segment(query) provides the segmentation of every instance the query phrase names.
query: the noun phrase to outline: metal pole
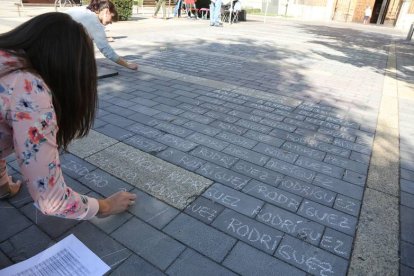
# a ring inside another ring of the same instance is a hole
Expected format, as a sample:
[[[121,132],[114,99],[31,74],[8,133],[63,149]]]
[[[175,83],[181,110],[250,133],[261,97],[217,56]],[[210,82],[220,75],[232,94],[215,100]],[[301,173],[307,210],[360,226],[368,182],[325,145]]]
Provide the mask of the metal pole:
[[[264,23],[266,23],[266,19],[267,15],[269,2],[271,0],[266,0],[266,6],[264,19]]]
[[[232,24],[232,20],[233,6],[233,0],[231,0],[230,5],[231,3],[230,10],[229,19],[229,23]]]

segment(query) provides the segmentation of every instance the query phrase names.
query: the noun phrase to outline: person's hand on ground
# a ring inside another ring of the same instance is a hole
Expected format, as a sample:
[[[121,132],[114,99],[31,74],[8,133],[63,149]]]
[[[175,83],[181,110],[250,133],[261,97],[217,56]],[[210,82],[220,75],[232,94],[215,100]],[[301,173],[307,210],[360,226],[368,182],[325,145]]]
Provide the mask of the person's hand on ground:
[[[120,191],[103,200],[98,200],[99,204],[99,210],[97,216],[103,218],[101,217],[106,217],[112,215],[124,212],[125,211],[131,206],[135,204],[136,196],[135,194],[127,192],[121,191]]]
[[[107,41],[110,42],[114,42],[115,41],[113,37],[107,37]]]
[[[127,63],[127,68],[131,69],[132,70],[137,70],[138,68],[138,64],[130,62]]]

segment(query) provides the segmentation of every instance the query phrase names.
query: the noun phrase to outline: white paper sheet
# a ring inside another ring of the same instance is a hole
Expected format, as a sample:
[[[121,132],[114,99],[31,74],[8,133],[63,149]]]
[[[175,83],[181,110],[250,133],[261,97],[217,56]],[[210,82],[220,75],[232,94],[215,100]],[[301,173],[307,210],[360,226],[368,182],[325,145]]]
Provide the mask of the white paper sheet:
[[[29,259],[6,268],[0,271],[0,276],[17,276],[48,275],[89,276],[102,275],[111,269],[107,264],[106,264],[88,248],[72,234],[49,248],[32,257]]]

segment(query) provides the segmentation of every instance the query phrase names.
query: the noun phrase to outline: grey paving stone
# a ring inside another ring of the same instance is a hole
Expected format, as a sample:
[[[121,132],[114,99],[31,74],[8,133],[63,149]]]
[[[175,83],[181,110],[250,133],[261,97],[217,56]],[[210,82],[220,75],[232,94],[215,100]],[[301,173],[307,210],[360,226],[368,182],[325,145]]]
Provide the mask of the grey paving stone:
[[[65,232],[74,227],[80,221],[76,220],[65,219],[52,216],[48,216],[44,215],[32,204],[28,204],[20,209],[20,211],[34,223],[38,227],[44,232],[53,238],[57,238]]]
[[[409,193],[403,192],[403,191],[401,192],[400,201],[401,205],[408,206],[406,207],[414,208],[414,195]]]
[[[236,212],[227,209],[214,221],[213,226],[230,235],[237,239],[247,243],[269,254],[273,254],[283,236],[283,233],[270,227],[256,221],[240,214]]]
[[[238,121],[237,120],[236,125],[249,129],[263,133],[268,134],[272,129],[271,127],[261,124],[250,121],[248,120],[242,119]]]
[[[207,112],[209,110],[206,108],[200,107],[200,106],[189,103],[182,103],[178,106],[177,106],[178,108],[189,111],[192,113],[203,114]],[[199,104],[200,102],[195,100],[195,102]],[[190,99],[190,102],[194,100]]]
[[[328,117],[326,120],[326,121],[336,123],[334,124],[338,124],[342,126],[347,127],[358,129],[360,125],[359,123],[338,118]]]
[[[405,169],[401,169],[400,171],[401,175],[401,179],[402,178],[409,181],[414,181],[414,171],[407,170]]]
[[[177,108],[175,108],[171,106],[163,104],[159,104],[159,105],[154,106],[151,108],[161,111],[174,115],[178,115],[184,112],[184,110]],[[142,111],[141,113],[143,113]],[[150,115],[149,113],[148,115]]]
[[[274,228],[315,245],[318,245],[323,233],[325,227],[318,223],[307,220],[300,216],[296,215],[291,212],[282,209],[268,204],[265,204],[256,218],[257,220],[266,224]]]
[[[96,169],[96,167],[89,163],[71,154],[65,154],[60,156],[61,167],[64,173],[75,179],[77,179],[83,176]]]
[[[357,220],[356,218],[328,207],[322,205],[317,203],[306,200],[304,200],[297,214],[302,215],[302,216],[337,230],[352,236],[354,235],[356,228]]]
[[[3,222],[7,222],[7,227],[2,227],[2,231],[0,231],[0,242],[1,242],[13,236],[31,225],[32,223],[14,207],[6,202],[0,200],[0,216],[3,226],[4,226]]]
[[[414,171],[414,162],[412,161],[402,160],[401,158],[400,163],[401,168],[403,168],[409,170]]]
[[[401,231],[401,240],[414,244],[414,209],[406,207],[407,206],[400,206],[400,219],[401,223],[400,227]]]
[[[234,116],[247,120],[249,120],[255,122],[260,122],[262,119],[262,117],[255,115],[249,114],[251,113],[247,113],[240,111],[234,110],[230,112],[227,114]]]
[[[126,139],[134,135],[133,133],[122,128],[115,126],[111,124],[107,124],[103,126],[95,129],[98,132],[114,139],[121,141]]]
[[[409,181],[402,179],[400,179],[400,183],[401,191],[408,192],[406,193],[414,194],[414,183],[413,181]]]
[[[328,252],[315,247],[297,239],[287,236],[285,236],[282,241],[275,254],[276,257],[295,266],[304,270],[313,275],[346,275],[347,272],[348,262],[343,259]]]
[[[289,132],[294,132],[297,128],[297,126],[293,125],[283,122],[275,121],[271,121],[267,119],[264,119],[260,122],[262,123],[272,127],[275,128],[270,134],[272,135],[276,135],[275,133],[279,132],[279,130],[283,130]],[[290,118],[285,118],[288,119]]]
[[[368,165],[363,163],[354,161],[344,158],[338,156],[330,155],[332,154],[327,154],[324,159],[324,162],[341,167],[362,174],[367,174],[368,169]]]
[[[134,123],[135,122],[131,120],[121,116],[113,114],[110,114],[100,117],[100,119],[107,122],[120,127],[125,127]]]
[[[318,126],[325,127],[331,129],[338,130],[340,129],[340,125],[336,124],[335,123],[322,120],[314,118],[307,118],[306,117],[305,122],[308,122]]]
[[[132,253],[125,247],[116,241],[89,222],[84,221],[60,237],[58,239],[62,239],[71,234],[73,234],[93,252],[105,262],[110,267],[114,266],[128,258]]]
[[[28,185],[24,185],[24,183],[21,187],[19,193],[14,196],[8,200],[8,204],[9,203],[18,209],[19,208],[27,204],[28,203],[33,201],[33,200],[28,190]],[[23,182],[22,180],[23,180],[22,176],[19,174],[13,174],[12,177],[13,181],[15,181],[19,180]]]
[[[166,272],[169,275],[185,276],[202,275],[212,275],[223,276],[232,275],[236,276],[236,274],[205,257],[201,255],[195,251],[190,249],[186,249],[168,269]]]
[[[414,275],[414,269],[403,265],[401,265],[400,272],[400,276],[410,276]]]
[[[159,142],[165,144],[169,146],[185,152],[189,151],[197,146],[197,144],[192,142],[170,134],[166,134],[162,136],[161,136],[155,139]]]
[[[184,138],[194,132],[188,129],[174,124],[163,122],[159,124],[154,127],[165,132]]]
[[[272,171],[267,169],[242,160],[240,160],[233,166],[233,170],[240,173],[260,181],[269,184],[273,186],[278,186],[278,185],[284,177],[283,175]]]
[[[313,130],[317,130],[319,128],[314,124],[316,119],[307,118],[305,121],[298,120],[290,118],[286,118],[282,121],[288,124],[293,125],[297,127]]]
[[[237,135],[241,135],[247,131],[247,129],[242,127],[220,121],[215,121],[209,125],[220,129],[226,131],[237,134]]]
[[[151,127],[149,127],[140,123],[135,123],[135,124],[128,126],[126,129],[142,136],[149,138],[154,138],[163,135],[164,133],[158,130]]]
[[[247,183],[251,178],[242,175],[232,171],[216,165],[210,163],[206,163],[199,169],[196,172],[201,175],[208,178],[221,183],[238,190],[242,189]]]
[[[0,269],[6,268],[7,267],[13,264],[4,253],[0,250]]]
[[[315,177],[316,173],[310,170],[305,169],[301,167],[293,165],[289,163],[276,159],[271,158],[267,163],[265,167],[278,172],[298,179],[307,182],[311,183],[314,177]]]
[[[157,114],[152,117],[161,121],[172,122],[174,122],[175,125],[181,125],[188,121],[188,119],[185,119],[181,117],[176,116],[166,112],[161,112]],[[179,121],[178,122],[178,123],[175,122]]]
[[[142,113],[137,113],[127,117],[130,119],[136,122],[137,122],[150,126],[154,126],[160,123],[160,121],[155,119],[152,117],[146,115]]]
[[[405,265],[409,267],[414,268],[414,244],[412,244],[402,241],[400,247],[401,245],[401,264]]]
[[[6,241],[0,244],[0,249],[15,263],[23,261],[33,256],[47,248],[53,244],[52,240],[44,233],[41,231],[35,225],[31,225],[31,226],[11,237]]]
[[[280,147],[285,141],[281,139],[277,138],[273,136],[268,135],[251,130],[248,130],[244,135],[244,136],[254,140],[257,141],[271,145],[276,147]]]
[[[186,138],[196,143],[209,147],[218,151],[220,151],[224,149],[225,147],[229,145],[229,143],[228,143],[212,137],[196,132]]]
[[[199,197],[194,201],[185,209],[185,213],[204,222],[204,223],[209,224],[223,211],[224,207],[221,205],[211,200],[207,199],[203,197]]]
[[[148,261],[162,270],[166,269],[181,253],[185,248],[185,246],[145,223],[135,218],[133,218],[116,230],[111,236]]]
[[[294,143],[290,142],[287,142],[283,144],[282,149],[286,150],[290,152],[297,153],[297,154],[309,157],[313,159],[322,161],[326,153],[323,152],[315,149],[309,148],[309,147]]]
[[[134,111],[114,104],[110,104],[107,106],[102,108],[105,110],[112,113],[125,117],[127,117],[135,113]],[[131,103],[130,101],[129,103]]]
[[[173,218],[177,216],[179,212],[178,210],[151,196],[136,189],[131,192],[137,195],[137,199],[135,204],[129,208],[129,212],[133,214],[137,217],[156,228],[161,229],[170,222]]]
[[[309,138],[314,139],[327,143],[332,143],[334,139],[333,137],[317,132],[316,132],[313,130],[309,130],[301,128],[297,128],[295,131],[295,133],[305,136]]]
[[[234,145],[231,144],[223,150],[223,152],[241,159],[248,161],[257,165],[262,166],[269,160],[269,157],[265,155],[249,150],[245,148]]]
[[[225,101],[218,99],[210,97],[204,96],[200,96],[195,99],[197,99],[201,101],[203,101],[216,105],[221,105],[225,103]]]
[[[180,104],[180,102],[176,100],[170,98],[160,97],[156,97],[151,100],[156,101],[159,103],[162,103],[169,106],[174,106],[174,107]]]
[[[223,105],[226,107],[228,107],[232,109],[248,113],[252,111],[254,107],[250,107],[250,105],[255,105],[252,103],[246,103],[243,105],[241,105],[233,103],[228,102]],[[264,108],[266,107],[262,106],[260,106]]]
[[[216,136],[216,137],[228,142],[234,144],[247,148],[251,149],[253,147],[257,144],[257,142],[253,140],[247,138],[231,133],[224,131],[220,133]],[[226,143],[227,145],[229,144],[227,143]]]
[[[358,185],[364,187],[365,185],[367,176],[363,174],[361,174],[348,170],[346,170],[342,179],[353,184]]]
[[[265,184],[254,180],[252,180],[242,191],[253,196],[261,199],[273,205],[278,206],[291,211],[295,212],[297,211],[302,200],[302,198],[293,194]]]
[[[298,157],[298,155],[282,149],[265,144],[261,143],[260,143],[254,147],[253,150],[267,155],[271,157],[277,158],[277,159],[291,163],[294,163],[295,161]]]
[[[129,145],[133,147],[149,153],[156,153],[161,151],[167,148],[167,146],[161,143],[157,142],[152,139],[143,137],[144,136],[136,135],[132,137],[125,140],[124,143]]]
[[[68,186],[78,193],[83,195],[89,193],[91,190],[84,185],[79,182],[80,181],[75,180],[72,178],[66,175],[64,177],[67,187]]]
[[[182,102],[196,106],[200,106],[203,102],[199,100],[195,99],[192,99],[198,96],[198,94],[185,92],[183,91],[179,91],[181,92],[176,91],[175,93],[181,95],[175,99],[178,100]],[[181,109],[186,109],[184,108],[183,108]]]
[[[96,118],[100,118],[104,116],[106,116],[111,114],[113,114],[109,112],[102,109],[98,108],[96,112]]]
[[[264,111],[270,112],[274,111],[274,108],[262,105],[257,103],[248,102],[244,104],[244,105],[247,110],[242,109],[244,108],[240,108],[237,110],[239,110],[243,111],[248,112],[254,109]],[[232,107],[232,108],[237,109],[237,108],[236,107]],[[227,107],[230,104],[226,104]]]
[[[348,141],[353,142],[356,140],[356,136],[345,132],[344,131],[331,129],[323,128],[322,127],[318,129],[318,133],[319,132],[326,135],[330,135],[334,137],[340,138]]]
[[[313,184],[344,195],[358,200],[361,200],[363,195],[363,187],[352,184],[341,180],[320,174],[317,174],[313,182]]]
[[[197,175],[157,158],[122,143],[119,143],[88,158],[89,161],[97,165],[102,169],[144,191],[155,196],[179,209],[183,209],[192,201],[194,196],[198,195],[213,183],[209,180]]]
[[[198,114],[193,112],[187,111],[179,115],[187,119],[198,122],[204,124],[208,124],[214,121],[216,119],[214,118],[208,118],[211,117],[207,114],[210,112],[208,112],[203,115]],[[206,116],[208,116],[210,117],[206,117]]]
[[[221,262],[232,248],[236,241],[235,239],[187,215],[182,213],[164,228],[164,232],[206,256],[218,262]]]
[[[259,116],[264,117],[271,120],[276,121],[281,121],[285,118],[284,116],[261,110],[254,110],[253,109],[252,114]]]
[[[135,102],[145,106],[151,107],[158,104],[159,103],[149,99],[146,99],[141,97],[137,97],[130,100],[133,102]]]
[[[283,179],[278,187],[279,188],[295,194],[311,200],[328,206],[332,206],[336,197],[336,193],[302,181],[292,178],[287,177]]]
[[[222,166],[226,168],[230,168],[238,159],[232,156],[203,146],[198,146],[197,148],[190,152],[190,154],[197,157],[216,164]]]
[[[130,102],[132,101],[128,100],[133,98],[133,96],[125,94],[119,94],[118,97],[115,97],[111,99],[111,103],[125,108],[126,107],[132,106],[136,103]],[[123,96],[122,97],[122,98],[119,97]],[[115,113],[114,111],[113,113]]]
[[[296,160],[295,164],[304,168],[308,169],[334,177],[338,178],[342,178],[345,170],[336,166],[332,165],[309,158],[301,156]]]
[[[134,254],[133,254],[118,267],[111,271],[109,275],[114,276],[118,276],[133,275],[139,272],[140,275],[144,275],[159,276],[165,275],[165,274],[155,267],[140,257]]]
[[[351,252],[353,243],[353,237],[346,235],[342,233],[329,228],[326,228],[326,230],[322,238],[320,245],[321,248],[326,250],[334,254],[349,260]]]
[[[359,211],[361,206],[361,202],[357,200],[356,200],[342,195],[338,195],[335,201],[334,208],[338,210],[354,216],[358,217]]]
[[[213,136],[220,132],[220,130],[216,128],[198,123],[199,122],[190,121],[188,122],[186,122],[183,126],[189,129],[205,134],[211,136]]]
[[[207,162],[201,159],[200,159],[188,154],[172,148],[167,148],[167,149],[157,154],[157,156],[176,165],[177,165],[191,171],[195,171],[203,165]]]
[[[201,106],[218,112],[226,113],[231,111],[232,109],[230,107],[220,106],[222,105],[217,105],[209,103],[202,103]]]
[[[97,169],[91,172],[90,172],[78,179],[82,183],[88,187],[92,190],[106,197],[108,197],[113,194],[120,191],[129,191],[133,189],[133,187],[127,183],[119,179],[100,169]]]
[[[306,275],[306,273],[283,262],[246,244],[242,242],[238,242],[231,252],[226,258],[223,265],[242,275],[272,275],[279,276],[283,275],[296,276]]]
[[[252,217],[256,216],[259,211],[263,205],[263,201],[259,200],[255,198],[220,184],[219,183],[215,183],[204,192],[203,196],[213,201],[221,204],[227,207],[247,216]]]
[[[334,145],[345,148],[351,150],[361,153],[365,154],[370,155],[372,150],[371,149],[370,147],[363,145],[362,145],[345,140],[337,138],[336,137],[333,143]]]
[[[93,130],[91,130],[87,136],[83,138],[75,140],[70,144],[68,150],[73,154],[81,158],[89,156],[118,142],[118,141],[112,138]]]

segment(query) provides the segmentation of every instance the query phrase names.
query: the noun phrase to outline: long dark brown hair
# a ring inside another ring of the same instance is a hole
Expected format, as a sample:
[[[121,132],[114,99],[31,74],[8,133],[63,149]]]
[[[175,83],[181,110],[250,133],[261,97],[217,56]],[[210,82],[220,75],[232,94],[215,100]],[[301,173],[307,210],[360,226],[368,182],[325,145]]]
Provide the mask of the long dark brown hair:
[[[107,0],[91,0],[90,4],[87,6],[87,10],[88,9],[96,13],[97,13],[106,8],[108,8],[110,12],[112,15],[112,20],[113,22],[117,22],[118,20],[118,13],[115,6],[111,1]]]
[[[97,72],[93,46],[92,42],[81,24],[77,23],[68,14],[52,12],[37,16],[6,33],[0,35],[0,48],[15,55],[19,55],[25,62],[24,68],[15,68],[37,73],[45,82],[51,90],[54,108],[56,113],[59,130],[57,134],[57,147],[66,149],[71,140],[87,135],[94,121],[97,104]]]

